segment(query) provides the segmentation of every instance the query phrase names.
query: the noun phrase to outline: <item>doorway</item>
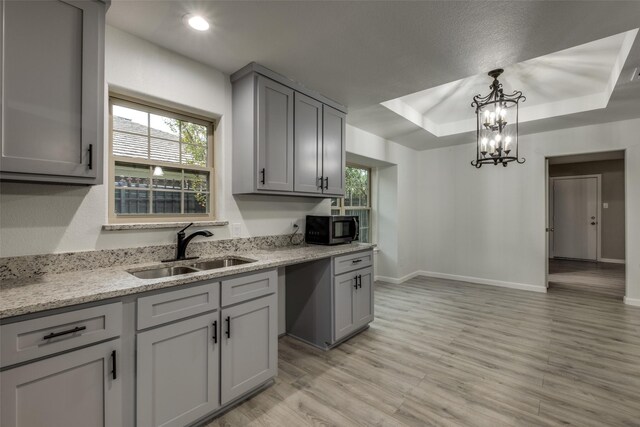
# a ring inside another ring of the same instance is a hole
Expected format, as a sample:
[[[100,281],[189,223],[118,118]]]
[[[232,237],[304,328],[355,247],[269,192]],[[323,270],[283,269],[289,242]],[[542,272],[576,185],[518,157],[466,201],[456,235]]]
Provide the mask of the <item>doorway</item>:
[[[624,151],[556,157],[548,158],[547,225],[548,251],[547,284],[550,292],[581,292],[622,299],[625,293],[625,196]]]

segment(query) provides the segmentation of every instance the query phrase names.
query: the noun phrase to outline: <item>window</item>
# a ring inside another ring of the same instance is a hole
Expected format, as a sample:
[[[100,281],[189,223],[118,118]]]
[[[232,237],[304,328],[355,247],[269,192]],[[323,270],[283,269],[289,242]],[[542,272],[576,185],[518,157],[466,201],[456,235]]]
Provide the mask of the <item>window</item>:
[[[353,165],[347,165],[345,173],[346,177],[345,198],[332,198],[331,205],[332,214],[337,215],[354,215],[358,217],[360,225],[360,241],[366,243],[370,243],[372,238],[371,233],[371,169]]]
[[[135,218],[154,221],[180,218],[207,219],[212,218],[212,137],[213,123],[178,113],[112,97],[110,101],[110,121],[111,162],[110,185],[110,219],[115,222],[119,220],[130,221]]]

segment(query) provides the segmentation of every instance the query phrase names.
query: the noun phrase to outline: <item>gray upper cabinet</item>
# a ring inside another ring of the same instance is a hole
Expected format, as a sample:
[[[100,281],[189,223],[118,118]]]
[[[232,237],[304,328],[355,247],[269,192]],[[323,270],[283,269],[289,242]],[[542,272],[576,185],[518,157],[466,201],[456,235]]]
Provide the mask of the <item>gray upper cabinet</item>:
[[[0,424],[4,427],[68,426],[99,427],[122,427],[122,408],[121,379],[117,370],[120,353],[120,339],[103,343],[13,368],[0,373],[0,392],[2,407],[0,414]]]
[[[287,191],[293,191],[293,104],[294,92],[289,88],[259,75],[257,81],[258,90],[257,127],[257,155],[258,159],[257,186],[258,190]]]
[[[323,197],[344,195],[346,108],[323,96],[312,92],[300,85],[256,64],[252,63],[232,75],[233,91],[233,194],[273,194]]]
[[[14,1],[2,0],[0,15],[0,77],[2,81],[0,115],[0,131],[2,147],[0,162],[0,178],[4,179],[91,184],[99,184],[102,180],[102,161],[104,76],[104,32],[105,4],[98,1]]]
[[[322,156],[322,174],[324,181],[323,191],[325,194],[341,196],[344,194],[344,188],[346,159],[345,146],[346,118],[345,114],[324,104],[323,109],[323,133]]]
[[[300,93],[295,93],[295,109],[294,142],[295,163],[294,187],[296,192],[321,193],[323,189],[322,176],[322,103]]]

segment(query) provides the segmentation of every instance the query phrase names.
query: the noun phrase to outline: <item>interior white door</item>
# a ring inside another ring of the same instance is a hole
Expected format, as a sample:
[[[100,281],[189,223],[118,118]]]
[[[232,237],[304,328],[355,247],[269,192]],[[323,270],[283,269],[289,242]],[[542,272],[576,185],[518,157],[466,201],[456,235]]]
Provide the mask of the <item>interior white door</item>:
[[[594,177],[555,179],[553,187],[553,226],[554,230],[553,243],[553,252],[555,258],[567,258],[589,260],[597,260],[598,216],[598,179]]]

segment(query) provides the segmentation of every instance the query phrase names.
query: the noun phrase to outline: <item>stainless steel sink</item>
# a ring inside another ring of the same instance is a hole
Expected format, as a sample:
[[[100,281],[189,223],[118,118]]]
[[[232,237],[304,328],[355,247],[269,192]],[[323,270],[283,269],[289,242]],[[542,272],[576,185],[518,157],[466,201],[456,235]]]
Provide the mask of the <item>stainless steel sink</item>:
[[[209,270],[227,267],[240,265],[254,262],[256,261],[230,257],[225,258],[199,262],[189,265],[192,267],[199,270]]]
[[[249,260],[232,257],[210,260],[206,260],[194,263],[187,266],[157,267],[139,271],[129,271],[129,273],[141,279],[155,279],[187,274],[201,271],[210,270],[234,266],[255,262],[255,260]]]
[[[138,271],[130,272],[130,274],[142,279],[155,279],[162,278],[191,273],[200,271],[197,269],[185,266],[175,266],[173,267],[166,267],[156,268]]]

